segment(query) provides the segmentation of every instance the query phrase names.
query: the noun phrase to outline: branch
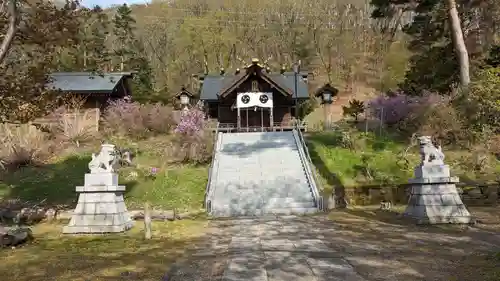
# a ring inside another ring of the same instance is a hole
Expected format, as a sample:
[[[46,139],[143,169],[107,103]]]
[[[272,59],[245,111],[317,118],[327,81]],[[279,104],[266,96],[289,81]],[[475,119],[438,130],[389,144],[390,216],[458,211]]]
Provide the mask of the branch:
[[[0,47],[0,62],[1,64],[4,60],[12,43],[17,28],[18,16],[16,4],[16,0],[9,0],[8,9],[9,15],[10,13],[10,18],[8,30],[6,34]]]

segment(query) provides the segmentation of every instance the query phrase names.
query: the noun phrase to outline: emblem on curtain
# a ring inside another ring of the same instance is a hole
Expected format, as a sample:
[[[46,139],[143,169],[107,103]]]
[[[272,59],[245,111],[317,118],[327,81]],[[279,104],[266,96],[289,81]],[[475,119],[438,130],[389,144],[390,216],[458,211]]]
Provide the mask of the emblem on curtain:
[[[248,92],[246,93],[238,93],[237,98],[237,102],[236,107],[238,108],[259,107],[268,108],[272,108],[273,106],[273,97],[272,93],[254,92]]]

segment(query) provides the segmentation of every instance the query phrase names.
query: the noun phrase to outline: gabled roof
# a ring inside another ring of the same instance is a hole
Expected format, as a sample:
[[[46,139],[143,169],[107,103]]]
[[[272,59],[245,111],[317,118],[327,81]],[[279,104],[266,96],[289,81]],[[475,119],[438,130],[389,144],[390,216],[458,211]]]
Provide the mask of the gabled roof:
[[[236,88],[249,79],[250,76],[257,75],[265,81],[276,88],[280,92],[285,95],[293,96],[294,92],[285,85],[280,77],[270,77],[264,68],[256,61],[251,65],[246,67],[244,72],[236,75],[232,82],[228,83],[226,87],[221,90],[218,94],[219,97],[224,97],[235,90]]]
[[[182,87],[180,92],[177,93],[174,97],[178,99],[180,99],[180,96],[184,94],[190,97],[191,98],[195,97],[194,94],[193,94],[184,87]]]
[[[69,92],[77,94],[94,93],[113,93],[121,81],[126,77],[132,77],[133,73],[131,72],[124,72],[104,73],[100,74],[91,72],[57,72],[49,75],[50,81],[47,86],[47,87],[60,90],[63,92]]]
[[[330,92],[333,96],[336,96],[338,94],[339,90],[331,85],[330,83],[326,83],[326,84],[316,90],[315,95],[315,97],[319,97],[326,91]]]
[[[219,99],[219,96],[232,90],[246,80],[247,74],[246,69],[239,74],[227,75],[212,75],[214,74],[207,75],[202,78],[203,82],[200,93],[200,100],[211,101],[215,101]],[[272,84],[279,90],[295,98],[295,72],[273,73],[267,73],[263,71],[260,74],[263,79]],[[309,98],[308,86],[304,78],[307,78],[308,73],[302,72],[297,74],[297,98],[302,99]]]

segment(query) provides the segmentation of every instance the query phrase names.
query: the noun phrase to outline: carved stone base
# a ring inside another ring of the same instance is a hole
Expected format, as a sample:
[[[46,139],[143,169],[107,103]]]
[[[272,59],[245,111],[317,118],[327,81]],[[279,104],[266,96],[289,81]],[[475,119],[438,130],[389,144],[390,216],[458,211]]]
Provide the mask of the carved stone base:
[[[90,183],[99,184],[110,184],[117,183],[118,179],[117,175],[112,173],[104,173],[102,174],[87,174],[85,177],[86,186],[77,186],[76,190],[79,194],[78,202],[71,219],[68,225],[63,228],[63,233],[71,234],[82,233],[110,233],[123,232],[128,230],[132,227],[134,223],[128,212],[124,201],[123,194],[125,191],[125,186],[113,185],[87,185]]]
[[[406,209],[403,216],[415,219],[420,224],[467,224],[475,222],[466,207],[463,203],[458,192],[455,183],[459,179],[455,177],[449,177],[447,178],[421,179],[412,179],[410,182],[416,184],[412,186],[410,198]]]
[[[86,174],[85,175],[84,182],[84,186],[118,186],[118,174],[112,173],[88,173]]]
[[[414,175],[416,179],[440,178],[445,178],[450,177],[450,169],[448,165],[419,165],[421,166],[417,166],[414,170]]]

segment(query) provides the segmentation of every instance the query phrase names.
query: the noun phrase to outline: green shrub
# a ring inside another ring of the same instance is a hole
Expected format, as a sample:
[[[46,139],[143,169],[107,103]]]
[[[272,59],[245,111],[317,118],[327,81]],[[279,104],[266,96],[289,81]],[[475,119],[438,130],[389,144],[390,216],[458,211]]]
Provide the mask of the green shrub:
[[[365,111],[365,106],[363,102],[359,100],[354,99],[349,101],[349,106],[342,106],[343,114],[345,116],[349,116],[353,118],[357,121],[358,121],[359,117],[359,115],[364,113]]]
[[[491,131],[498,134],[500,133],[500,67],[494,68],[487,68],[480,71],[470,85],[469,90],[464,92],[460,97],[457,102],[461,109],[467,117],[472,128],[477,131]]]

